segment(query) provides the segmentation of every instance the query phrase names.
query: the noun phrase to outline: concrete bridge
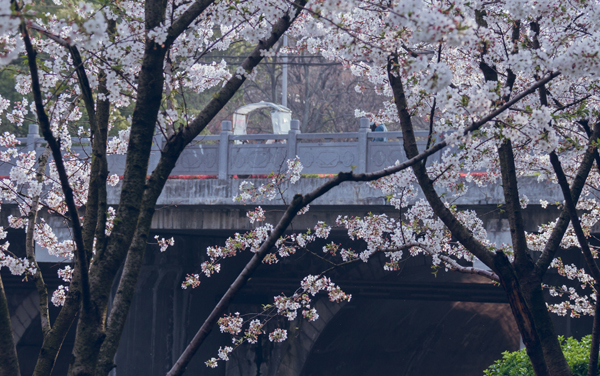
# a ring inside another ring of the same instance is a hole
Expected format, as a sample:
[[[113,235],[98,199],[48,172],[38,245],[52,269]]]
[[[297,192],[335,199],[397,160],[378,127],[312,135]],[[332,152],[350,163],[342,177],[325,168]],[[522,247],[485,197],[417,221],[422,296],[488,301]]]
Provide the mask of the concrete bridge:
[[[288,135],[232,135],[229,123],[225,122],[220,136],[199,136],[196,143],[185,150],[159,200],[151,231],[161,236],[175,237],[175,246],[160,254],[157,245],[149,244],[135,298],[117,357],[116,375],[163,375],[177,358],[215,304],[251,255],[245,254],[224,262],[221,273],[204,281],[197,290],[181,290],[180,285],[186,274],[199,272],[201,263],[206,259],[206,247],[223,244],[227,237],[253,228],[244,214],[256,204],[267,210],[267,221],[275,223],[294,193],[311,191],[324,182],[324,178],[306,178],[288,187],[281,199],[245,205],[232,201],[242,180],[230,178],[234,175],[263,175],[280,171],[286,158],[298,155],[304,166],[303,174],[328,174],[351,170],[374,171],[405,159],[401,143],[401,132],[371,133],[363,120],[358,133],[300,135],[296,121]],[[230,344],[230,339],[215,330],[189,367],[188,374],[225,375],[360,375],[383,374],[423,375],[477,375],[504,351],[519,349],[519,336],[502,290],[481,277],[440,272],[434,277],[427,258],[419,257],[405,261],[400,272],[384,272],[382,259],[336,269],[328,275],[354,298],[349,304],[333,304],[324,297],[315,303],[321,318],[315,322],[276,320],[269,325],[289,327],[289,341],[275,345],[264,338],[255,345],[244,345],[234,351],[231,361],[215,370],[208,370],[202,362],[216,355],[218,348]],[[273,266],[263,265],[234,302],[230,312],[259,312],[261,304],[271,303],[274,295],[293,293],[304,275],[316,274],[330,266],[318,258],[299,253]],[[365,215],[370,212],[398,216],[381,192],[361,183],[345,183],[315,201],[308,213],[295,219],[292,226],[297,232],[312,227],[320,220],[333,224],[338,215]],[[24,376],[34,367],[26,361],[37,355],[41,338],[36,308],[37,295],[32,283],[25,283],[1,271],[10,296],[11,310]],[[477,210],[492,241],[510,243],[508,223],[498,206],[504,202],[500,185],[483,188],[470,185],[468,194],[454,200],[459,207]],[[524,212],[528,232],[537,231],[537,226],[556,218],[556,209],[543,209],[537,204],[540,199],[562,202],[560,189],[538,184],[534,178],[520,179],[520,189],[533,203]],[[592,329],[590,320],[557,319],[559,333],[581,337]],[[37,248],[37,255],[48,283],[54,288],[61,282],[56,278],[57,261]],[[350,241],[343,231],[333,230],[331,240],[361,250],[365,244]],[[110,173],[122,174],[125,156],[110,156]],[[24,242],[24,233],[11,230],[9,240],[18,253]],[[65,237],[69,230],[60,219],[42,214]],[[109,191],[109,204],[118,205],[120,183]],[[64,374],[69,361],[66,355],[57,364],[55,375]],[[40,146],[41,140],[33,132],[26,142],[29,148]],[[153,153],[150,169],[155,165],[160,152],[158,147]],[[580,256],[565,254],[562,258],[569,263]],[[4,206],[2,223],[12,208]],[[265,179],[249,179],[259,186]],[[72,333],[64,347],[72,346]],[[376,138],[388,138],[387,142],[372,141]]]
[[[361,119],[358,132],[302,134],[299,130],[299,120],[292,120],[289,134],[269,134],[233,135],[231,121],[222,121],[222,130],[219,135],[200,135],[184,150],[172,172],[173,177],[192,176],[200,176],[226,179],[234,175],[267,175],[272,172],[285,171],[285,160],[299,156],[304,166],[303,174],[335,174],[341,171],[376,171],[406,159],[401,143],[402,132],[370,132],[368,119]],[[22,146],[30,150],[35,149],[41,151],[45,141],[39,134],[38,126],[34,124],[29,126],[28,137],[19,139]],[[126,155],[108,155],[108,166],[111,174],[123,175]],[[149,166],[149,173],[155,168],[160,157],[160,150],[164,141],[161,135],[156,135]],[[89,138],[73,138],[73,152],[83,156],[90,155]],[[416,135],[420,147],[425,148],[427,131],[417,131]],[[7,176],[10,169],[10,164],[0,165],[0,176]],[[373,141],[386,138],[386,142]],[[440,155],[430,157],[431,161]]]

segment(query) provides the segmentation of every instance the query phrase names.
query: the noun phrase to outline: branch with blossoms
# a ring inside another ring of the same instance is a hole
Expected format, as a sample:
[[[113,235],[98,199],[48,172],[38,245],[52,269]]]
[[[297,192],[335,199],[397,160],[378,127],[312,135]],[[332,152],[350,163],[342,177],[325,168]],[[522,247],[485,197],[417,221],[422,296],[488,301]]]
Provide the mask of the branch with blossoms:
[[[271,172],[267,177],[268,182],[256,188],[252,182],[244,181],[240,184],[239,189],[241,193],[233,198],[233,202],[244,202],[248,201],[255,202],[259,199],[265,198],[270,201],[276,198],[278,194],[282,197],[282,185],[285,183],[295,184],[300,178],[303,167],[298,156],[294,158],[286,161],[287,166],[287,170],[284,174]]]
[[[244,234],[237,234],[227,240],[224,247],[210,247],[206,250],[210,259],[202,263],[202,271],[207,278],[221,269],[220,261],[225,258],[234,256],[243,250],[250,249],[255,254],[242,273],[223,297],[217,306],[224,307],[233,296],[234,290],[243,287],[245,275],[258,266],[259,262],[271,264],[279,262],[278,257],[287,257],[293,254],[299,249],[308,249],[308,244],[319,238],[328,239],[331,229],[326,223],[320,222],[312,229],[303,234],[283,235],[284,225],[299,213],[298,207],[309,205],[307,198],[317,197],[296,195],[276,228],[268,223]],[[361,238],[367,241],[367,250],[358,254],[351,250],[347,250],[334,243],[326,244],[323,248],[324,253],[334,256],[339,252],[345,263],[332,265],[328,270],[360,260],[366,262],[376,252],[383,252],[392,260],[384,266],[386,270],[395,270],[395,266],[402,255],[403,250],[410,249],[413,256],[419,253],[415,251],[416,247],[430,254],[434,259],[441,260],[447,269],[484,276],[498,282],[498,277],[492,272],[461,265],[449,256],[432,251],[430,245],[435,242],[430,239],[430,243],[413,242],[399,245],[392,249],[392,243],[384,234],[394,232],[394,221],[384,216],[371,215],[365,219],[357,218],[338,218],[338,225],[345,226],[351,239]],[[288,181],[294,182],[302,169],[298,159],[288,161],[289,171],[285,174],[279,174],[282,178],[270,181],[260,187],[249,186],[246,182],[241,182],[240,195],[233,200],[242,201],[247,200],[255,202],[263,198],[274,199],[277,188]],[[399,198],[394,198],[393,184],[399,184],[405,186],[409,185],[411,178],[403,171],[373,183],[374,187],[379,187],[390,195],[393,202],[398,208],[408,206],[408,200],[416,194],[413,189]],[[217,310],[215,309],[189,345],[196,349],[205,337],[211,320],[215,320]],[[459,214],[480,237],[485,237],[485,232],[481,230],[482,222],[476,222],[474,213]],[[182,284],[182,288],[194,288],[200,286],[200,274],[189,274]],[[251,223],[263,221],[265,217],[264,211],[260,206],[246,214]],[[446,241],[441,243],[448,244],[446,252],[459,258],[469,256],[461,248]],[[417,232],[416,224],[406,226],[400,221],[404,236],[413,237]],[[421,205],[407,215],[413,222],[418,218],[426,221],[426,216],[420,211]],[[217,357],[206,362],[209,367],[216,367]],[[450,240],[448,233],[436,234],[434,230],[431,236],[442,236]],[[274,246],[277,252],[267,253]]]
[[[222,316],[217,322],[222,332],[234,335],[234,347],[221,347],[217,358],[212,358],[205,362],[207,366],[213,368],[217,367],[219,359],[225,361],[229,360],[229,354],[244,342],[256,343],[259,334],[263,333],[263,329],[268,321],[275,315],[282,315],[291,320],[296,319],[298,308],[305,308],[302,312],[304,317],[312,321],[318,319],[318,314],[315,309],[310,307],[310,298],[305,292],[309,292],[313,297],[319,290],[328,289],[331,301],[344,300],[350,298],[329,281],[323,274],[337,267],[346,265],[361,260],[365,261],[376,252],[383,252],[395,261],[401,256],[401,251],[416,247],[425,250],[432,256],[442,260],[447,269],[467,273],[481,275],[498,282],[498,277],[492,272],[461,265],[448,256],[436,254],[425,244],[417,242],[404,244],[394,249],[382,249],[375,251],[367,251],[360,257],[350,250],[342,249],[335,243],[326,244],[323,248],[323,252],[334,256],[339,252],[345,262],[341,264],[337,264],[317,276],[308,276],[303,280],[302,285],[303,290],[296,291],[291,297],[281,296],[275,298],[275,305],[264,305],[265,309],[250,320],[244,321],[239,314]],[[263,242],[265,238],[263,231],[258,231],[264,235],[260,236],[250,231],[244,235],[236,234],[233,238],[227,239],[225,247],[209,247],[207,253],[211,259],[202,264],[203,273],[208,277],[220,270],[219,262],[222,258],[235,256],[239,251],[256,246],[255,241]],[[308,248],[308,244],[319,238],[326,239],[329,235],[331,228],[320,221],[315,227],[313,232],[309,231],[305,234],[293,234],[280,237],[275,246],[280,257],[287,257],[301,248],[313,254]],[[259,207],[247,213],[248,218],[252,223],[264,220],[264,211]],[[181,288],[190,287],[194,288],[200,285],[200,275],[188,275]],[[268,336],[271,341],[283,341],[286,337],[285,329],[278,328]],[[278,263],[277,254],[269,253],[263,258],[263,263]],[[375,226],[371,223],[367,225],[360,225],[361,228],[382,228],[382,222]],[[248,328],[243,335],[239,336],[242,331],[244,322],[248,323]],[[389,262],[384,269],[389,270],[394,270]],[[264,320],[256,320],[257,316],[268,317]],[[355,231],[351,230],[351,234],[358,235]]]
[[[550,296],[555,297],[562,297],[566,295],[568,299],[556,304],[547,303],[546,305],[549,311],[558,315],[559,316],[565,316],[569,314],[571,318],[578,318],[582,315],[586,315],[591,316],[595,315],[595,307],[597,303],[597,293],[593,293],[589,295],[580,295],[574,287],[568,287],[564,285],[556,287],[545,285],[543,287],[549,291]]]
[[[597,265],[591,250],[587,239],[583,229],[574,203],[572,197],[571,189],[570,189],[559,159],[555,152],[550,153],[550,159],[556,174],[560,186],[563,192],[563,196],[565,200],[565,208],[569,214],[572,226],[574,230],[581,249],[587,264],[595,281],[600,282],[600,270]]]
[[[169,246],[174,246],[175,242],[174,238],[172,237],[168,239],[162,238],[158,236],[160,235],[155,235],[154,239],[158,241],[157,242],[156,244],[160,247],[160,252],[165,252]]]
[[[51,150],[60,180],[67,207],[72,220],[73,233],[77,247],[76,258],[81,279],[81,291],[84,308],[88,310],[90,302],[88,272],[88,265],[87,254],[84,245],[82,234],[82,229],[77,208],[75,204],[73,192],[64,164],[60,146],[60,141],[55,138],[52,132],[50,122],[45,110],[43,102],[39,79],[36,59],[37,53],[33,48],[25,22],[23,20],[20,27],[27,54],[29,67],[31,75],[31,83],[38,120],[43,134]]]
[[[224,295],[200,328],[186,349],[169,372],[168,376],[180,375],[208,334],[213,326],[229,304],[231,300],[243,286],[277,240],[283,233],[300,210],[335,187],[347,181],[373,181],[399,172],[417,164],[427,157],[446,147],[453,138],[447,139],[420,153],[410,158],[406,161],[376,172],[368,173],[341,172],[329,181],[307,194],[303,195],[296,195],[277,225]],[[505,111],[521,99],[534,92],[538,88],[558,76],[560,72],[555,72],[547,75],[526,90],[478,121],[474,122],[463,130],[460,135],[466,135],[476,130]],[[189,276],[186,283],[190,286],[198,284],[198,274]],[[245,197],[249,199],[258,197],[254,190],[249,185]],[[263,192],[270,192],[271,189],[264,188]],[[258,195],[263,194],[259,190]]]
[[[321,292],[327,293],[329,301],[337,303],[350,302],[352,296],[344,292],[328,278],[324,276],[309,275],[301,281],[301,287],[290,296],[280,295],[274,297],[274,304],[264,304],[262,313],[254,314],[250,320],[244,321],[239,313],[225,315],[218,320],[221,333],[227,333],[232,335],[232,340],[235,347],[228,347],[220,348],[218,354],[219,359],[214,357],[204,363],[207,367],[216,368],[219,360],[228,361],[230,353],[245,342],[255,344],[259,339],[259,335],[264,334],[264,329],[269,321],[278,316],[283,316],[289,321],[295,320],[298,315],[298,310],[302,309],[302,317],[309,321],[315,321],[319,319],[319,315],[317,309],[311,305],[315,296]],[[268,334],[269,342],[284,342],[287,338],[287,330],[283,328],[276,328]],[[246,330],[241,334],[245,324],[247,324]]]
[[[553,304],[547,304],[548,310],[560,316],[564,316],[570,313],[570,316],[574,318],[582,315],[595,315],[594,306],[597,302],[597,286],[595,280],[586,272],[584,268],[578,268],[575,264],[565,265],[561,258],[555,258],[549,268],[555,268],[560,276],[567,278],[569,280],[579,282],[579,287],[583,290],[590,288],[593,292],[580,295],[574,287],[567,287],[566,285],[558,286],[552,286],[547,284],[543,284],[543,288],[547,290],[552,297],[560,297],[567,296],[569,300]]]
[[[39,271],[33,277],[39,297],[39,302],[42,332],[45,336],[51,329],[48,299],[48,291],[41,272],[35,258],[35,248],[34,235],[37,224],[37,216],[41,193],[41,189],[33,196],[27,217],[26,248],[27,260]],[[38,159],[38,165],[36,173],[36,183],[41,186],[48,160],[51,151],[48,144]]]
[[[559,315],[565,315],[568,309],[571,309],[571,317],[578,317],[581,312],[599,314],[600,312],[600,302],[598,299],[598,284],[600,281],[600,270],[596,262],[581,224],[573,198],[572,192],[565,175],[560,161],[554,150],[550,155],[550,160],[554,170],[565,200],[565,209],[570,217],[570,221],[587,265],[595,282],[594,287],[595,293],[591,295],[595,302],[595,306],[585,297],[580,297],[576,292],[574,288],[570,288],[568,293],[569,301],[564,301],[556,305],[548,305],[548,308]],[[592,342],[590,348],[590,357],[588,366],[591,371],[597,369],[598,359],[598,353],[600,346],[600,319],[594,318]],[[593,150],[594,158],[598,161],[597,145],[593,144]],[[559,291],[557,295],[564,293]]]

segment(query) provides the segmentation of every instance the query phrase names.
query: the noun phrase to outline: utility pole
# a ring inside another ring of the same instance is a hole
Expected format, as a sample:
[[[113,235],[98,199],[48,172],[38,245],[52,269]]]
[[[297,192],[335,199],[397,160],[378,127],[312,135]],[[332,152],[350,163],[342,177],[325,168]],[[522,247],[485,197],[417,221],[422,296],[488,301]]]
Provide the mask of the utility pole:
[[[282,56],[283,63],[282,68],[282,105],[287,108],[287,98],[288,76],[288,68],[287,64],[288,60],[287,53],[283,53]],[[288,45],[288,39],[287,35],[284,34],[283,39],[283,48],[286,48]]]

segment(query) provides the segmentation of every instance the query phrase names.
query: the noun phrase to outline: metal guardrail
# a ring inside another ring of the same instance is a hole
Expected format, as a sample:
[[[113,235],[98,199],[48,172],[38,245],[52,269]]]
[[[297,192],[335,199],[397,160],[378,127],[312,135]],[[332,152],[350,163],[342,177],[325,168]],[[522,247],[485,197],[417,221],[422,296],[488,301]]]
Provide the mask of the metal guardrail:
[[[299,129],[299,120],[292,120],[289,134],[271,134],[233,135],[231,121],[223,121],[220,135],[202,135],[195,138],[193,142],[184,149],[171,175],[208,175],[226,179],[233,175],[267,175],[272,172],[277,173],[286,171],[285,160],[298,156],[304,167],[302,174],[333,174],[344,171],[367,172],[376,171],[407,159],[402,144],[402,132],[370,132],[369,120],[362,118],[358,132],[332,133],[316,133],[302,134]],[[46,141],[40,137],[37,125],[30,125],[28,137],[19,139],[24,148],[40,151]],[[123,175],[127,155],[108,155],[108,165],[110,174]],[[83,157],[90,156],[91,148],[85,144],[90,142],[89,138],[76,138],[71,151]],[[160,149],[164,143],[163,137],[155,137],[155,144],[153,148],[149,165],[149,172],[153,171],[160,157]],[[426,147],[427,131],[416,131],[417,142],[421,152]],[[0,177],[9,175],[11,164],[5,163],[0,165]],[[429,158],[430,162],[439,158],[439,152]],[[393,137],[399,141],[390,141]]]

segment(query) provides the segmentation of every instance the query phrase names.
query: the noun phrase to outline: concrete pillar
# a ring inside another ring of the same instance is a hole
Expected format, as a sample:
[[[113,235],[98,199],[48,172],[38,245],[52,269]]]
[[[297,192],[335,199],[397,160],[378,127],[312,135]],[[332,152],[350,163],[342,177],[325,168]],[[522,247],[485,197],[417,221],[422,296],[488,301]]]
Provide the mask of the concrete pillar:
[[[287,158],[290,159],[294,158],[297,154],[297,135],[301,133],[300,128],[300,121],[294,118],[291,122],[291,127],[288,133],[288,141],[287,139],[288,147],[288,151]]]
[[[38,138],[42,138],[39,135],[39,126],[36,124],[29,124],[27,139],[27,150],[30,151],[34,151],[36,147],[36,142]]]
[[[228,164],[229,142],[229,137],[232,133],[232,122],[226,120],[222,122],[222,130],[220,134],[219,156],[219,160],[218,179],[228,179]]]
[[[155,170],[160,160],[161,156],[161,152],[165,146],[166,143],[166,139],[162,132],[157,127],[155,133],[153,140],[153,143],[149,160],[148,171],[148,175]],[[91,143],[90,146],[91,148]]]
[[[358,138],[358,164],[355,172],[362,173],[366,172],[367,168],[368,146],[368,142],[367,133],[370,132],[369,123],[370,125],[369,119],[365,118],[361,118]]]
[[[499,248],[503,243],[508,244],[512,244],[512,240],[511,236],[510,227],[508,219],[502,218],[489,218],[485,220],[484,224],[487,234],[487,238],[490,242],[495,243]],[[491,269],[478,259],[473,262],[473,267],[484,270],[489,270]]]

